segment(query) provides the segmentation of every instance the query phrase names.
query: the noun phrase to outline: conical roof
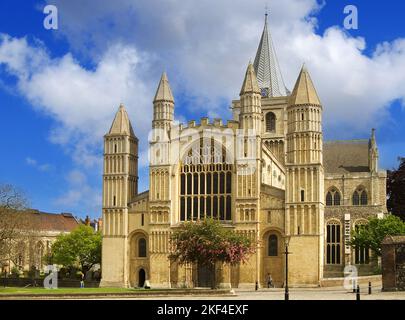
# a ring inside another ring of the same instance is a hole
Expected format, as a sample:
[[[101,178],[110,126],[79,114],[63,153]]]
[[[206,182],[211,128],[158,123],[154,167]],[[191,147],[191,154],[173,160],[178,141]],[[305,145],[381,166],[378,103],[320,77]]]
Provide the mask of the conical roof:
[[[123,104],[120,104],[119,110],[117,112],[115,116],[114,120],[110,129],[109,134],[131,135],[135,137],[132,126],[130,121],[126,110]]]
[[[313,105],[321,105],[321,103],[307,69],[304,64],[300,73],[292,93],[290,97],[289,104],[292,105],[310,104]]]
[[[174,102],[174,100],[169,83],[167,76],[165,72],[163,72],[163,73],[160,80],[153,102],[160,101],[165,101]]]
[[[268,31],[267,18],[267,12],[265,18],[265,24],[254,62],[254,67],[259,85],[263,96],[273,97],[286,96],[289,94],[288,90],[285,85],[284,82],[279,65],[275,49],[272,40],[271,35]]]
[[[260,90],[256,76],[253,65],[252,65],[250,61],[246,71],[246,72],[242,87],[240,92],[240,96],[246,93],[256,93],[260,94]]]
[[[369,148],[372,149],[377,149],[377,146],[375,133],[376,129],[374,128],[372,128],[371,136],[369,140]]]

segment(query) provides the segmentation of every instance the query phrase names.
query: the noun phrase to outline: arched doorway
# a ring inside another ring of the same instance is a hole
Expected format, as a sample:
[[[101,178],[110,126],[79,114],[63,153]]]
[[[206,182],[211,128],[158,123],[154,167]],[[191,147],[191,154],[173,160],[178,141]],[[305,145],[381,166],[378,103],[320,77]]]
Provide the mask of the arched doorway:
[[[138,272],[138,287],[143,287],[146,279],[146,273],[144,269],[142,267]]]
[[[284,263],[285,257],[283,254],[284,242],[283,235],[277,230],[270,230],[265,232],[263,236],[262,259],[263,266],[262,271],[261,281],[263,286],[268,287],[268,281],[271,275],[273,284],[277,287],[281,287],[284,282]]]

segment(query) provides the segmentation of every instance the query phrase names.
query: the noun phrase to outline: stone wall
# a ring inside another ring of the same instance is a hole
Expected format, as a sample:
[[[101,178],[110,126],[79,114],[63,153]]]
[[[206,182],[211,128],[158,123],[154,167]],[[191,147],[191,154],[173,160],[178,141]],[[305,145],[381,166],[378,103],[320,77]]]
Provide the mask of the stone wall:
[[[383,286],[383,290],[388,291],[393,291],[398,290],[405,291],[405,236],[387,236],[384,240],[382,244],[382,264]]]

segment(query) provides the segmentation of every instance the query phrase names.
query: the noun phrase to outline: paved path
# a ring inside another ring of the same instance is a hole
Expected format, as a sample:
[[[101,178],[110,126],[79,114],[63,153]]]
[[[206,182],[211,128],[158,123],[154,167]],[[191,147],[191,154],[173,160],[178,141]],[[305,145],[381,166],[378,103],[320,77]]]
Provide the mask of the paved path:
[[[223,296],[219,297],[207,296],[187,296],[153,297],[141,298],[147,300],[214,300],[218,299],[223,300],[284,300],[284,289],[261,289],[257,291],[251,290],[235,289],[235,296]],[[290,289],[290,300],[356,300],[356,294],[348,291],[341,287],[335,287],[331,288],[320,288]],[[366,286],[360,289],[365,293],[361,293],[361,300],[405,300],[405,292],[382,292],[381,288],[373,287],[373,291],[371,295],[367,295],[368,291]]]

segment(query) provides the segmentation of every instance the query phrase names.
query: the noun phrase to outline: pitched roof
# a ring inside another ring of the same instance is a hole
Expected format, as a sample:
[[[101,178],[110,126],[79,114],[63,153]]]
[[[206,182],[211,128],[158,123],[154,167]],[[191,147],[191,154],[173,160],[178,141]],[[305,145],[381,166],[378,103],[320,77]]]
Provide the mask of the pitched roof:
[[[304,64],[298,78],[296,82],[295,86],[289,100],[289,104],[292,105],[310,104],[313,105],[321,105],[321,103],[314,86],[308,71]]]
[[[113,122],[111,127],[109,131],[109,134],[124,134],[128,135],[135,136],[133,129],[126,110],[123,104],[120,104],[119,109],[116,114]]]
[[[38,231],[52,231],[69,232],[76,228],[79,224],[72,214],[68,213],[64,213],[56,214],[41,212],[37,210],[28,210],[17,212],[23,215],[27,227],[33,230]]]
[[[326,174],[327,173],[339,173],[364,172],[369,172],[369,140],[342,140],[340,141],[325,141],[323,145],[323,161]]]
[[[387,235],[382,242],[382,244],[405,244],[405,235],[398,235],[394,236],[392,235]]]
[[[163,72],[154,98],[153,102],[159,101],[163,101],[174,102],[174,99],[172,93],[167,76],[165,72]]]
[[[259,88],[255,72],[252,64],[250,61],[246,71],[246,72],[242,87],[240,92],[240,96],[246,93],[256,93],[260,94],[260,88]]]
[[[271,35],[268,31],[267,18],[267,12],[265,18],[265,24],[256,55],[254,62],[254,67],[259,85],[260,89],[265,89],[267,92],[267,96],[272,97],[287,96],[289,92],[287,90],[282,76],[277,57],[272,40]]]

